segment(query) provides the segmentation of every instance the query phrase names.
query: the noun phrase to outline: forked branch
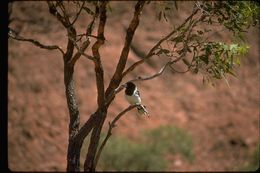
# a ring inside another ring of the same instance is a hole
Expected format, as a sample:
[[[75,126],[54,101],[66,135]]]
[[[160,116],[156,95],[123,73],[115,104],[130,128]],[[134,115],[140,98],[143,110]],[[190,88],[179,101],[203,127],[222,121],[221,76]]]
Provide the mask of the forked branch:
[[[138,105],[131,105],[117,115],[110,124],[110,121],[109,124],[109,128],[107,134],[105,138],[102,142],[97,153],[94,163],[96,168],[96,166],[97,164],[103,149],[106,144],[106,143],[111,135],[112,135],[112,130],[115,126],[116,128],[116,123],[124,114],[133,109]]]
[[[85,4],[85,2],[84,0],[77,14],[76,15],[76,16],[69,26],[69,27],[73,25],[74,25],[74,24],[77,20]]]
[[[136,67],[140,65],[146,61],[154,55],[155,55],[155,51],[158,49],[161,44],[172,36],[183,27],[187,24],[187,22],[191,20],[196,13],[197,13],[199,9],[198,10],[196,6],[194,6],[194,9],[191,15],[188,17],[186,19],[180,26],[172,31],[167,35],[157,42],[158,43],[154,45],[150,50],[146,56],[142,59],[138,61],[131,65],[128,69],[123,72],[123,77],[124,77],[129,73],[135,69]]]

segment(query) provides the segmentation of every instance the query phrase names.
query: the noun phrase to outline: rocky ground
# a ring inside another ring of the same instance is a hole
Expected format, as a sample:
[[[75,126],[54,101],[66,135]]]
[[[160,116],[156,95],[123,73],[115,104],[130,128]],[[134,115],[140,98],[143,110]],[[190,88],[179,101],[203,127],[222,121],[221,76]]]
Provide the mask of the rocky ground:
[[[192,136],[195,156],[195,160],[191,164],[178,156],[170,158],[171,162],[167,170],[174,171],[229,171],[249,162],[249,157],[259,142],[259,63],[259,29],[252,27],[247,35],[247,40],[251,46],[247,55],[242,60],[241,65],[237,70],[237,78],[228,77],[230,87],[223,81],[218,81],[215,87],[202,83],[202,77],[191,73],[181,74],[167,72],[159,78],[137,83],[142,95],[143,101],[149,110],[151,118],[143,117],[138,117],[134,111],[128,112],[120,121],[114,131],[113,135],[124,135],[134,140],[142,130],[154,128],[163,125],[173,125],[184,129]],[[68,137],[68,111],[65,98],[63,80],[63,61],[59,51],[50,51],[38,48],[29,43],[8,40],[8,161],[10,169],[16,171],[64,171],[66,167],[66,153]],[[43,2],[14,2],[12,17],[20,18],[9,25],[25,37],[37,39],[46,44],[58,44],[64,48],[66,44],[66,32],[55,18],[48,13],[47,3]],[[179,24],[190,13],[190,3],[179,3],[179,11],[174,11],[173,16],[168,23],[163,20],[159,22],[155,15],[155,10],[152,5],[145,8],[130,51],[128,65],[141,58],[153,44],[169,31],[171,24]],[[105,31],[106,40],[105,45],[101,49],[102,60],[104,64],[106,87],[113,73],[123,44],[125,30],[132,15],[133,3],[129,2],[123,5],[119,2],[111,1],[112,11],[107,12],[109,17]],[[92,62],[82,57],[76,65],[75,76],[78,100],[82,123],[86,121],[91,113],[96,110],[96,99],[95,76]],[[124,81],[134,78],[139,74],[148,75],[157,72],[164,62],[155,56],[154,60],[144,65],[127,77]],[[108,119],[103,131],[107,130],[107,122],[129,105],[124,99],[123,93],[119,93],[108,112]],[[82,16],[76,24],[83,33],[89,19]],[[217,31],[214,37],[227,41],[229,34]]]

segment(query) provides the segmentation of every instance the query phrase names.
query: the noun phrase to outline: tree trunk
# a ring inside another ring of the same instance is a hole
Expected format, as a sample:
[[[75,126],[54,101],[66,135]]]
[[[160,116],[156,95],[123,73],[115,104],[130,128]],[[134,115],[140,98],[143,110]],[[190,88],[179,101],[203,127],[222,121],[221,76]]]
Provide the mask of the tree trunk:
[[[97,115],[98,117],[94,127],[91,135],[90,142],[88,150],[84,164],[84,171],[89,172],[93,172],[96,170],[95,159],[96,154],[100,138],[100,134],[104,123],[106,118],[107,112],[107,108],[106,110],[100,111],[101,112]]]
[[[70,139],[68,147],[67,156],[67,172],[80,172],[80,153],[83,141],[78,141],[74,139]]]
[[[74,69],[73,65],[72,67],[65,64],[64,69],[64,80],[66,92],[67,103],[69,110],[70,119],[69,128],[69,141],[67,153],[67,170],[68,172],[75,171],[80,171],[80,150],[82,143],[79,142],[81,141],[77,141],[73,138],[78,132],[79,128],[80,118],[78,107],[76,100],[76,99],[73,76]]]

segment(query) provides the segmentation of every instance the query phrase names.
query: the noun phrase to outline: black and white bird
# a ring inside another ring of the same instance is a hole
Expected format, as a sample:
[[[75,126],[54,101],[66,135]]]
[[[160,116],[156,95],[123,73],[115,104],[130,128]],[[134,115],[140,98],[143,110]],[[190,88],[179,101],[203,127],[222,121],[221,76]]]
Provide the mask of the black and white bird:
[[[138,105],[137,107],[138,113],[142,115],[142,114],[147,115],[149,114],[145,106],[141,104],[141,100],[140,93],[138,90],[136,85],[132,82],[127,82],[125,85],[125,96],[126,100],[130,103],[128,104],[134,105]]]

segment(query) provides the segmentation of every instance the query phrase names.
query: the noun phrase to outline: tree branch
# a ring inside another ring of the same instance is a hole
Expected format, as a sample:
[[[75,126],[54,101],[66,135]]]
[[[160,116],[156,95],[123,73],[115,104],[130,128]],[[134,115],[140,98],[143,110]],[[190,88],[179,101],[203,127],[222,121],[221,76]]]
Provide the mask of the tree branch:
[[[125,40],[124,46],[121,52],[120,58],[113,76],[106,91],[106,96],[108,96],[120,83],[122,79],[122,73],[125,68],[125,67],[128,57],[130,46],[131,43],[136,29],[139,24],[139,18],[142,10],[144,6],[145,1],[138,1],[136,5],[135,6],[135,10],[134,15],[128,27],[126,35]]]
[[[138,61],[131,65],[128,69],[124,71],[122,76],[124,77],[129,73],[134,70],[137,66],[143,63],[153,56],[155,54],[155,50],[158,49],[158,48],[162,43],[168,39],[184,26],[185,26],[188,21],[192,19],[194,15],[198,12],[198,9],[194,9],[196,8],[194,7],[193,13],[187,18],[186,19],[180,26],[172,31],[153,46],[148,53],[144,58]]]
[[[150,76],[139,76],[136,78],[129,81],[135,82],[133,81],[139,81],[150,80],[155,78],[163,74],[163,73],[169,65],[173,64],[174,62],[175,61],[170,61],[168,62],[156,73]]]
[[[73,26],[71,25],[75,25],[74,24],[77,20],[83,8],[86,1],[83,1],[82,5],[78,13],[77,13],[75,18],[68,27]]]
[[[189,71],[190,69],[190,67],[188,67],[188,69],[184,71],[179,71],[175,69],[170,65],[171,66],[169,66],[172,71],[178,73],[185,73]]]
[[[97,100],[98,104],[99,107],[103,107],[105,98],[104,91],[104,74],[100,56],[99,49],[104,43],[105,39],[104,32],[107,16],[106,15],[106,6],[108,2],[106,1],[105,1],[101,3],[100,10],[100,18],[98,30],[98,37],[97,41],[93,44],[92,48],[92,52],[95,59],[94,60],[96,76],[96,83],[98,92],[98,96]]]
[[[74,66],[76,62],[80,57],[82,55],[88,59],[94,61],[95,59],[94,57],[86,54],[83,52],[86,50],[90,43],[89,39],[88,39],[85,41],[83,43],[81,47],[82,48],[79,48],[75,40],[72,40],[72,38],[69,39],[71,40],[78,51],[72,58],[68,63],[69,65]]]
[[[81,39],[85,34],[87,40],[83,42],[83,43],[80,49],[77,45],[77,41],[76,41],[71,38],[70,38],[73,42],[75,47],[76,47],[78,51],[73,57],[70,61],[69,64],[74,65],[76,62],[80,57],[82,55],[88,59],[92,60],[93,61],[96,59],[92,56],[85,54],[84,51],[86,50],[90,43],[90,38],[88,38],[92,36],[91,34],[93,30],[96,17],[98,16],[98,10],[99,12],[98,8],[96,8],[95,13],[92,20],[88,25],[87,30],[86,28],[86,32],[87,33],[78,35],[76,36],[80,36],[80,41]],[[82,6],[83,8],[83,5]]]
[[[80,129],[78,133],[74,136],[75,140],[84,140],[85,138],[90,132],[94,126],[96,120],[97,114],[97,112],[95,112],[95,113],[90,116],[90,117]]]
[[[167,67],[169,67],[173,70],[174,70],[176,71],[174,72],[179,72],[175,70],[171,65],[175,64],[177,62],[182,59],[185,55],[187,51],[186,52],[182,52],[184,53],[178,58],[173,60],[169,60],[158,72],[150,76],[139,76],[134,79],[128,81],[134,82],[135,81],[139,81],[150,80],[155,78],[163,74]],[[125,88],[125,84],[120,85],[118,88],[117,87],[114,91],[107,99],[107,103],[105,104],[109,104],[112,100],[116,94],[117,94]],[[188,70],[184,72],[180,72],[178,73],[184,73],[188,71],[189,71],[189,67]]]
[[[56,50],[56,49],[60,51],[62,54],[63,55],[64,55],[64,51],[59,46],[55,45],[45,45],[36,40],[32,39],[28,39],[18,35],[16,33],[13,29],[9,28],[8,36],[13,39],[20,41],[30,42],[36,46],[44,49],[52,50]]]
[[[94,125],[90,140],[90,144],[89,145],[88,150],[84,164],[84,171],[95,171],[94,161],[99,141],[100,137],[101,130],[106,117],[107,112],[107,108],[105,107],[105,103],[104,82],[104,73],[101,61],[100,53],[99,52],[99,48],[103,45],[105,40],[104,33],[105,26],[107,17],[106,14],[106,6],[108,2],[109,1],[102,1],[100,5],[100,17],[98,31],[98,38],[97,40],[92,47],[92,51],[93,55],[95,58],[94,62],[95,66],[96,82],[97,90],[98,94],[97,99],[98,108],[97,113],[97,120]]]
[[[199,20],[195,22],[190,22],[192,21],[192,17],[197,13],[198,9],[196,9],[193,14],[188,17],[184,23],[165,37],[158,42],[149,52],[147,56],[143,59],[139,61],[138,61],[128,68],[123,74],[123,76],[130,72],[137,66],[142,63],[151,56],[154,52],[160,45],[162,42],[166,40],[181,28],[189,21],[190,21],[188,28],[189,28],[188,33],[185,40],[183,41],[184,45],[183,49],[181,50],[182,52],[180,56],[174,59],[170,59],[159,71],[160,72],[155,73],[154,75],[143,77],[140,76],[134,79],[130,80],[130,81],[149,80],[159,76],[163,73],[168,66],[170,66],[171,69],[171,70],[175,70],[171,66],[181,60],[186,54],[188,50],[188,41],[189,41],[193,26],[199,21]],[[121,91],[124,87],[125,83],[117,88],[107,96],[107,100],[106,104],[109,105],[112,101],[115,95]]]
[[[169,61],[156,73],[150,76],[143,77],[139,76],[134,79],[130,80],[128,80],[133,82],[135,81],[148,80],[149,80],[159,76],[163,74],[163,73],[166,69],[166,68],[176,62],[174,61],[176,60],[171,60]],[[125,88],[125,84],[120,85],[118,88],[115,89],[113,93],[111,93],[107,99],[107,100],[106,104],[110,104],[110,103],[115,96],[117,94]]]
[[[69,19],[65,19],[66,16],[63,17],[58,11],[56,7],[53,3],[54,2],[48,1],[47,2],[47,3],[49,7],[49,12],[53,15],[62,23],[65,28],[67,28],[70,24],[68,20]],[[62,5],[62,2],[58,2],[59,4],[61,3]],[[61,9],[63,8],[59,5],[61,8]]]
[[[106,143],[111,135],[112,135],[112,127],[113,129],[116,125],[116,122],[126,113],[136,107],[138,105],[130,105],[130,106],[125,109],[125,110],[121,112],[115,117],[111,123],[109,121],[109,128],[107,134],[105,138],[102,142],[98,150],[94,163],[95,166],[93,167],[96,167],[98,162],[103,149],[106,144]]]

